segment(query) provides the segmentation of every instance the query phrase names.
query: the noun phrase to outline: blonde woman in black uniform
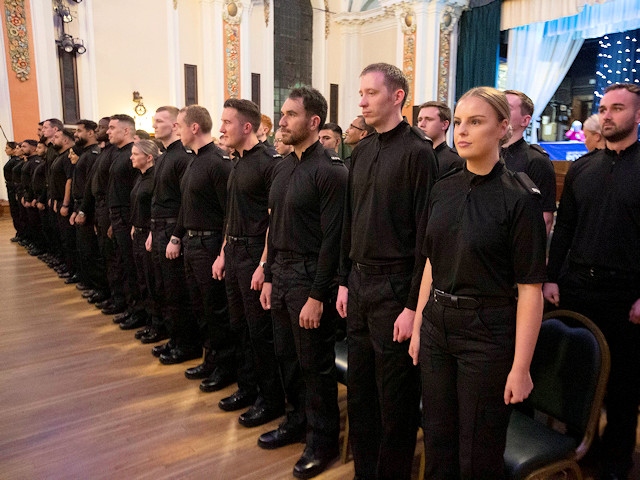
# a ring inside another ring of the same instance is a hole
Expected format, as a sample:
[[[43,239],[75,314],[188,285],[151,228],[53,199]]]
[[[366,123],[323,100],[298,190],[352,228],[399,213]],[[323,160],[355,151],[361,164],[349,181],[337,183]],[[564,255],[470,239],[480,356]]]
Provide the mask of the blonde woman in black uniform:
[[[545,250],[546,238],[539,192],[526,175],[508,171],[499,157],[500,146],[509,136],[509,106],[503,93],[487,86],[469,90],[459,101],[454,116],[454,134],[457,151],[466,161],[465,167],[451,172],[438,181],[431,192],[426,233],[422,253],[427,257],[409,351],[415,364],[420,363],[422,371],[424,436],[427,465],[425,479],[498,479],[504,476],[503,456],[511,405],[527,398],[533,387],[529,369],[542,317],[543,301],[541,286],[545,278]]]

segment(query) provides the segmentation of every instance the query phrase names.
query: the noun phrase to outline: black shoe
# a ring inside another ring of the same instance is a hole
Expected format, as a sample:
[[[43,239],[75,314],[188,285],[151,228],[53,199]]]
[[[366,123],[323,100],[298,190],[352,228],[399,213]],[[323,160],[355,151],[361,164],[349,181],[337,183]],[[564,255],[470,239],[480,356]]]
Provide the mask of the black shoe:
[[[235,372],[231,372],[224,370],[219,367],[216,367],[212,374],[207,378],[202,381],[199,387],[201,391],[206,392],[211,392],[218,391],[236,382],[236,377]]]
[[[102,309],[102,313],[106,315],[116,315],[122,313],[126,310],[126,306],[124,305],[109,304],[109,305]]]
[[[89,286],[81,282],[80,282],[76,284],[76,289],[83,292],[91,290],[92,292],[93,290]]]
[[[19,242],[20,238],[17,236],[13,236],[15,237],[10,238],[10,242],[15,243]]]
[[[284,408],[278,409],[270,409],[263,406],[257,406],[253,405],[246,412],[240,415],[238,420],[240,424],[248,428],[256,427],[267,423],[284,415]]]
[[[142,339],[141,338],[149,333],[151,328],[154,328],[149,326],[144,326],[144,327],[140,329],[134,334],[134,338],[138,340]]]
[[[79,275],[75,274],[73,274],[73,275],[67,278],[64,283],[67,284],[77,284],[80,280],[80,279]]]
[[[113,305],[113,304],[110,298],[104,300],[103,301],[95,302],[95,307],[101,310],[104,309],[109,306]]]
[[[169,335],[163,330],[165,329],[159,330],[152,327],[150,331],[147,335],[142,336],[140,339],[142,344],[156,343],[169,338]]]
[[[253,405],[258,395],[254,392],[250,392],[242,389],[239,389],[231,395],[220,400],[218,404],[219,408],[228,412],[242,409]]]
[[[203,362],[203,363],[191,368],[186,369],[184,373],[187,379],[205,379],[209,377],[215,370],[215,365],[206,355]]]
[[[264,449],[276,449],[291,444],[300,442],[304,440],[306,432],[306,428],[299,426],[291,426],[285,422],[279,426],[276,430],[273,430],[261,435],[258,440],[258,446]]]
[[[64,270],[59,273],[58,272],[58,277],[62,279],[68,279],[72,277],[72,274],[68,271]]]
[[[99,292],[94,292],[94,295],[91,296],[87,298],[88,303],[92,304],[96,304],[101,303],[106,301],[109,302],[110,300],[107,294],[106,294]]]
[[[116,315],[113,319],[113,323],[119,324],[124,322],[128,320],[132,315],[132,312],[129,310],[125,310],[125,311]]]
[[[44,251],[38,248],[39,247],[34,247],[28,251],[28,254],[32,256],[38,256],[42,254],[43,252]]]
[[[127,319],[120,323],[119,327],[123,330],[130,330],[139,328],[146,325],[147,320],[147,316],[145,312],[138,312],[133,314]]]
[[[339,451],[337,448],[322,454],[316,453],[311,449],[313,448],[307,446],[302,455],[295,465],[293,471],[294,477],[302,479],[309,479],[316,476],[322,472],[332,463],[336,460],[339,455]]]
[[[170,350],[170,352],[161,354],[159,358],[161,363],[166,365],[177,364],[183,363],[183,362],[199,358],[202,356],[202,348],[182,349],[177,347]]]
[[[151,351],[153,356],[158,357],[159,357],[163,354],[169,354],[172,349],[175,348],[175,343],[172,341],[174,340],[170,340],[166,343],[161,345],[154,346]]]
[[[88,289],[84,289],[81,294],[82,298],[88,299],[94,296],[98,293],[94,290],[89,288]],[[80,283],[77,285],[81,285]]]

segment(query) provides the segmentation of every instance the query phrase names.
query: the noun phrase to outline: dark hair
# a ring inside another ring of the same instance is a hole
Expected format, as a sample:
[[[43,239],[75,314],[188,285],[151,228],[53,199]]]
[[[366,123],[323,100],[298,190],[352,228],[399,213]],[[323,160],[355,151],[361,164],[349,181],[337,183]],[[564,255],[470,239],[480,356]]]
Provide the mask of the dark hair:
[[[131,128],[132,132],[132,135],[135,129],[135,123],[134,119],[130,116],[126,114],[115,114],[110,117],[110,121],[112,120],[116,120],[120,122],[126,123]]]
[[[303,106],[307,114],[307,118],[316,114],[320,119],[318,130],[323,129],[326,118],[328,107],[325,97],[315,88],[308,86],[303,86],[292,89],[288,98],[293,99],[301,98],[303,102]]]
[[[232,108],[236,110],[243,121],[248,122],[252,125],[252,129],[255,134],[262,123],[262,117],[258,105],[249,100],[230,98],[225,101],[223,107],[226,108]]]
[[[38,124],[39,126],[43,126],[44,125],[44,121],[40,121]]]
[[[513,95],[518,97],[521,101],[521,114],[526,116],[527,115],[531,116],[534,112],[534,104],[530,97],[529,97],[524,93],[520,91],[514,90],[504,90],[505,95]]]
[[[422,110],[424,108],[437,108],[439,117],[441,122],[447,121],[451,123],[452,114],[450,109],[446,103],[438,101],[428,101],[419,106],[419,110]]]
[[[83,147],[77,145],[73,145],[71,148],[72,151],[78,156],[80,156],[81,155],[83,151]]]
[[[407,78],[399,68],[393,65],[385,63],[373,63],[364,68],[360,75],[360,77],[373,72],[379,72],[383,74],[385,86],[392,92],[398,89],[403,90],[405,94],[401,104],[402,109],[409,94],[409,86]]]
[[[368,133],[366,134],[370,134],[373,133],[375,131],[374,127],[371,126],[367,124],[365,119],[363,115],[358,115],[357,118],[361,120],[362,125],[362,129]]]
[[[36,140],[30,139],[26,139],[25,141],[24,139],[22,143],[26,143],[34,147],[36,147],[38,143]]]
[[[204,134],[210,134],[213,126],[213,123],[210,114],[206,108],[198,105],[190,105],[181,109],[180,112],[185,114],[184,119],[185,123],[188,125],[195,123],[199,125],[200,131]]]
[[[74,142],[75,142],[75,138],[74,133],[73,131],[67,128],[62,128],[64,129],[60,130],[62,134],[70,139]]]
[[[615,90],[624,89],[640,97],[640,88],[637,84],[629,83],[616,83],[618,84],[613,84],[605,88],[604,92],[605,94],[611,91]]]
[[[82,119],[77,122],[76,121],[76,125],[81,125],[87,130],[96,131],[98,127],[97,123],[91,120]]]
[[[45,122],[49,122],[51,127],[55,127],[59,130],[63,130],[64,129],[64,125],[62,121],[59,119],[55,118],[51,118],[46,120],[45,121]]]
[[[150,139],[151,137],[151,136],[147,131],[140,129],[139,129],[135,131],[135,135],[136,135],[141,139]]]
[[[99,122],[106,121],[107,121],[107,124],[111,119],[111,117],[107,116],[103,117],[99,120]]]
[[[17,142],[13,141],[7,141],[6,146],[8,146],[10,148],[15,149],[17,146]]]
[[[338,124],[330,122],[328,122],[321,128],[324,130],[330,130],[338,134],[341,139],[343,133],[341,128]]]

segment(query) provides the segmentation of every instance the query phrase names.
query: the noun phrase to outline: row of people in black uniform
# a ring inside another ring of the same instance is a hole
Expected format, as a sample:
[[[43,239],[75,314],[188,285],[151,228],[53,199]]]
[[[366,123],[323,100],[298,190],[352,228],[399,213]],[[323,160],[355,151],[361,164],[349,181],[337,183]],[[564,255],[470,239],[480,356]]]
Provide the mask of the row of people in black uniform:
[[[457,151],[467,162],[440,176],[431,140],[401,118],[408,85],[401,71],[387,63],[368,66],[360,76],[360,105],[366,123],[376,129],[353,150],[349,172],[338,157],[318,143],[318,133],[326,117],[326,100],[311,87],[295,88],[282,106],[281,137],[294,150],[283,159],[257,141],[259,108],[246,100],[227,100],[222,117],[222,141],[236,152],[232,161],[211,143],[211,118],[203,107],[160,108],[155,117],[156,137],[168,148],[157,160],[148,229],[135,223],[127,235],[140,233],[152,255],[159,306],[158,323],[149,327],[151,333],[166,329],[171,341],[154,349],[163,363],[176,363],[205,354],[202,364],[184,372],[190,378],[204,378],[200,388],[213,391],[237,379],[238,390],[219,404],[229,410],[251,406],[238,420],[245,426],[261,425],[287,412],[283,424],[257,439],[262,448],[275,448],[305,439],[307,445],[293,472],[297,478],[311,478],[325,469],[337,455],[339,422],[334,357],[336,311],[348,320],[348,409],[356,478],[410,478],[422,388],[427,478],[502,478],[502,458],[511,404],[524,400],[533,388],[528,371],[542,314],[542,283],[546,280],[544,212],[554,212],[544,199],[550,195],[526,175],[514,174],[500,161],[502,144],[519,145],[521,132],[530,119],[525,95],[475,88],[460,99],[453,122]],[[558,217],[561,235],[552,242],[549,277],[555,282],[569,249],[569,266],[582,283],[567,285],[566,301],[579,297],[571,306],[579,312],[592,289],[614,280],[603,295],[621,307],[614,324],[596,305],[587,313],[601,326],[619,357],[610,385],[608,424],[603,441],[603,472],[623,479],[630,471],[636,422],[629,406],[637,413],[637,362],[627,362],[638,333],[637,248],[627,248],[638,242],[637,196],[632,188],[603,190],[612,210],[622,205],[625,223],[618,224],[620,212],[602,225],[600,205],[589,201],[588,186],[601,180],[600,164],[610,166],[611,185],[637,178],[637,143],[629,134],[640,118],[640,102],[638,88],[629,85],[609,90],[600,104],[603,132],[611,147],[577,163],[568,178]],[[583,240],[593,227],[605,230],[595,250]],[[163,192],[179,204],[158,213]],[[558,303],[558,291],[546,283],[544,296]],[[111,117],[111,144],[121,144],[112,124],[126,119]],[[626,229],[622,241],[611,245],[612,231]],[[124,216],[115,208],[110,211],[112,228]],[[149,165],[155,154],[136,144]],[[180,173],[177,158],[189,158]],[[188,285],[188,292],[179,296],[180,286]]]

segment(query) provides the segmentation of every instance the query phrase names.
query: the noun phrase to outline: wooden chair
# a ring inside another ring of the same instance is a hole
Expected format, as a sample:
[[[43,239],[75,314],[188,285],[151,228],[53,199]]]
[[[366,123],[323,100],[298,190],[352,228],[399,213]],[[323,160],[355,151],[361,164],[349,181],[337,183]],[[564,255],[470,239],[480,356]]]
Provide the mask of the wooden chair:
[[[531,396],[513,411],[508,429],[506,450],[504,455],[507,478],[517,480],[546,479],[559,472],[572,475],[579,480],[583,477],[577,462],[586,454],[598,429],[600,414],[610,368],[610,358],[609,349],[603,335],[596,325],[582,315],[566,310],[559,310],[545,314],[530,370],[534,385]]]

